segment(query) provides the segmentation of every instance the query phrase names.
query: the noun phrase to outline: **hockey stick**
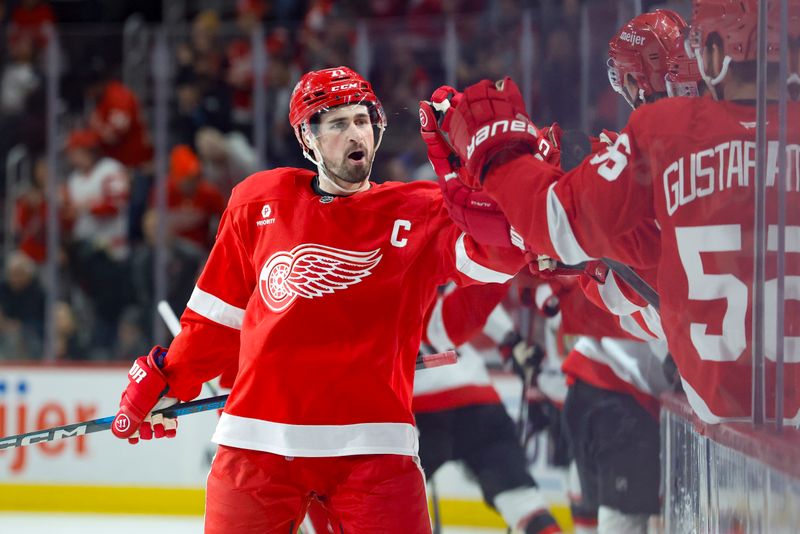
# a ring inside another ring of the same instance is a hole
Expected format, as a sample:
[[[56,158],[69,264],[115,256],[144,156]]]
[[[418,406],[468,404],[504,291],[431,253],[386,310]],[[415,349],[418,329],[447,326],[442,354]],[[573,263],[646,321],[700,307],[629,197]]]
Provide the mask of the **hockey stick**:
[[[160,300],[157,305],[157,310],[162,319],[173,337],[176,337],[180,332],[181,328],[179,319],[172,308],[166,300]]]
[[[111,416],[92,420],[49,428],[32,432],[4,437],[0,438],[0,450],[19,447],[48,442],[109,430],[116,416]],[[175,418],[181,416],[223,408],[229,395],[221,395],[178,404],[165,408],[153,411],[153,415],[162,415],[168,418]],[[457,363],[457,356],[454,350],[446,352],[417,357],[416,370],[422,370]]]
[[[621,279],[635,292],[657,311],[660,309],[660,298],[656,290],[643,279],[630,267],[618,261],[603,257],[600,261],[611,271]],[[558,269],[573,271],[584,271],[587,262],[572,265],[564,264],[559,261],[557,264]]]
[[[174,339],[180,333],[181,328],[179,319],[172,308],[166,300],[160,300],[157,305],[157,310],[162,319],[173,337]],[[212,382],[208,381],[203,384],[209,389],[212,396],[217,396],[219,392]]]
[[[522,390],[518,424],[519,440],[524,449],[527,433],[529,404],[527,396],[528,388],[532,381],[534,373],[534,368],[525,361],[521,367]],[[524,343],[531,344],[532,300],[532,288],[524,287],[520,296],[520,334]]]
[[[605,265],[625,282],[650,305],[657,311],[660,309],[660,298],[656,290],[638,275],[635,271],[625,264],[606,258],[600,259]]]

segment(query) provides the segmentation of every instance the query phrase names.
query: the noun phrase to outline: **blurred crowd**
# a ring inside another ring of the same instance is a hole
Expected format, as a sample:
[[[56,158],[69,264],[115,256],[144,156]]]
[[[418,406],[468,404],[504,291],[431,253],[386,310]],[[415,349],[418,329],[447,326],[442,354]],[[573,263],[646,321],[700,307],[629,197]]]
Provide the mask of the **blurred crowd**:
[[[372,174],[375,181],[433,179],[418,132],[417,101],[448,80],[462,87],[483,78],[522,77],[525,68],[533,69],[528,96],[532,116],[545,123],[557,118],[565,129],[581,127],[580,42],[581,6],[580,0],[304,0],[187,1],[178,21],[164,21],[169,6],[160,2],[49,2],[45,0],[0,0],[0,104],[0,188],[6,232],[0,293],[0,359],[42,358],[46,286],[48,184],[54,184],[60,245],[52,256],[57,263],[58,301],[53,312],[57,359],[127,359],[146,352],[154,340],[156,238],[164,235],[168,302],[180,314],[213,240],[217,223],[233,186],[260,168],[305,165],[287,120],[288,100],[296,80],[307,70],[339,65],[369,66],[366,73],[387,110],[389,125]],[[168,120],[167,212],[161,216],[156,209],[153,133],[154,92],[151,77],[139,71],[138,82],[125,80],[133,54],[123,44],[123,25],[132,16],[143,16],[147,28],[166,22],[170,58]],[[591,102],[589,128],[613,127],[618,119],[617,101],[604,79],[606,42],[618,23],[616,2],[592,2],[592,20],[602,21],[589,36],[588,49],[597,56],[590,74],[602,77],[588,87]],[[47,49],[53,27],[58,33],[58,168],[49,169],[46,95]],[[265,115],[254,115],[254,54],[265,58]],[[266,125],[267,142],[261,155],[254,143],[254,125]],[[255,29],[262,29],[263,51],[253,50]],[[523,12],[533,13],[526,42]],[[15,150],[23,155],[16,168],[7,164]]]

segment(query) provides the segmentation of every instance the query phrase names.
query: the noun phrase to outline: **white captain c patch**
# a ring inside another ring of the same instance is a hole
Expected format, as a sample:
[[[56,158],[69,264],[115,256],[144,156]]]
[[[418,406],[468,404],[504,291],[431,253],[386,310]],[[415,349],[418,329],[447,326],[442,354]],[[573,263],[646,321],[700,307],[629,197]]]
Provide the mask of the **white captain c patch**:
[[[391,236],[390,242],[394,247],[398,248],[402,248],[406,246],[409,240],[405,237],[400,237],[400,231],[409,232],[411,228],[411,222],[407,220],[398,219],[395,220]]]

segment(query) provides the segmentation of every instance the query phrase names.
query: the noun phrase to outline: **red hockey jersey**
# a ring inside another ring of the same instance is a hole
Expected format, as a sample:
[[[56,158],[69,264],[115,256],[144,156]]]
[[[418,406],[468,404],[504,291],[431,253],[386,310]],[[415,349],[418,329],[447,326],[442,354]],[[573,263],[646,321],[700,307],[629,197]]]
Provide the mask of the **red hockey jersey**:
[[[588,159],[560,179],[563,172],[528,156],[498,166],[488,174],[485,185],[531,248],[572,263],[608,255],[615,258],[613,242],[645,220],[655,219],[661,231],[661,251],[658,267],[658,288],[661,298],[661,322],[693,408],[706,422],[751,418],[752,379],[751,344],[754,231],[755,133],[755,107],[749,103],[718,102],[708,98],[671,98],[638,108],[614,145]],[[785,399],[786,419],[800,420],[800,304],[797,299],[800,268],[800,209],[800,110],[796,104],[790,104],[787,174],[786,336]],[[766,404],[768,416],[774,413],[775,279],[777,144],[777,106],[768,107],[767,211],[768,215],[766,307]]]
[[[436,288],[451,279],[461,284],[508,281],[525,263],[520,250],[487,248],[477,245],[450,221],[436,183],[380,184],[348,197],[318,196],[312,189],[313,172],[289,168],[257,173],[236,186],[222,220],[216,242],[181,320],[182,329],[171,345],[164,370],[173,394],[182,399],[193,398],[203,381],[216,377],[238,359],[239,372],[213,438],[215,443],[291,456],[335,456],[378,453],[416,455],[417,441],[411,410],[413,379],[425,313],[436,294]]]

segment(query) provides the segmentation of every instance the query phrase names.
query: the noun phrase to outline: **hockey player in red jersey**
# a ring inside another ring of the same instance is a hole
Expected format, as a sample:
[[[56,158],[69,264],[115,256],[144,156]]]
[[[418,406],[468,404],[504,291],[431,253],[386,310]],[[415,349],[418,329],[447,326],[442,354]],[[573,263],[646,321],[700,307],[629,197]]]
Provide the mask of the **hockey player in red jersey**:
[[[588,334],[579,338],[561,367],[568,377],[569,387],[563,410],[564,424],[574,457],[581,490],[581,499],[574,507],[581,512],[595,511],[597,532],[647,533],[649,516],[659,514],[659,395],[670,388],[662,368],[667,350],[664,342],[655,340],[662,334],[658,312],[650,306],[641,308],[614,273],[600,264],[593,277],[582,276],[583,293],[601,308],[620,315],[609,315],[594,307],[576,306],[576,289],[567,283],[559,287],[563,333]],[[609,42],[609,81],[633,108],[661,99],[676,90],[687,96],[697,96],[699,78],[695,63],[689,62],[683,47],[683,33],[688,26],[677,13],[667,10],[638,15],[622,27]],[[648,230],[638,232],[658,246],[658,233],[654,223],[648,223]],[[598,326],[599,335],[588,333],[587,323]],[[649,343],[621,339],[625,333]],[[578,527],[580,532],[592,532],[590,528]],[[607,326],[615,318],[618,324]]]
[[[689,401],[696,412],[704,421],[749,420],[752,414],[752,342],[751,338],[754,232],[755,135],[755,78],[757,1],[694,0],[693,22],[688,41],[711,97],[666,99],[637,109],[613,146],[584,161],[579,167],[565,174],[530,153],[537,150],[518,90],[511,80],[496,85],[486,80],[466,90],[459,102],[451,107],[443,125],[467,169],[461,176],[470,186],[482,189],[499,204],[529,246],[568,263],[617,254],[613,243],[645,220],[656,219],[660,229],[660,255],[657,264],[662,323]],[[784,403],[787,420],[795,422],[800,418],[800,357],[795,349],[800,322],[794,289],[786,292],[786,354]],[[789,103],[787,159],[787,236],[798,226],[798,155],[800,112],[796,103]],[[772,192],[777,178],[777,104],[767,108],[768,156],[766,182]],[[768,8],[770,72],[774,74],[780,46],[777,41],[778,3]],[[774,416],[774,346],[766,345],[766,416]],[[768,235],[767,309],[774,309],[775,240]],[[789,0],[791,43],[800,37],[800,1]],[[794,254],[786,254],[787,284],[800,268]],[[768,226],[775,226],[775,196],[769,193]],[[767,97],[776,100],[780,80],[771,75]],[[774,332],[774,317],[767,315],[766,331]],[[793,241],[787,240],[787,251],[795,250]]]
[[[387,121],[370,84],[346,66],[311,72],[303,76],[291,96],[289,117],[305,155],[316,164],[316,171],[286,168],[257,173],[236,186],[222,219],[216,242],[181,319],[181,331],[168,350],[158,347],[134,364],[113,425],[115,436],[126,438],[163,436],[167,429],[144,420],[163,394],[183,400],[195,398],[203,382],[219,375],[238,360],[238,374],[212,440],[219,446],[207,483],[205,529],[207,533],[296,532],[311,499],[319,501],[332,517],[338,531],[361,533],[430,532],[423,477],[417,461],[418,444],[411,411],[413,377],[425,310],[435,297],[437,287],[450,279],[462,284],[508,281],[526,262],[518,249],[481,246],[455,226],[447,215],[439,187],[428,182],[371,184],[368,177]]]

